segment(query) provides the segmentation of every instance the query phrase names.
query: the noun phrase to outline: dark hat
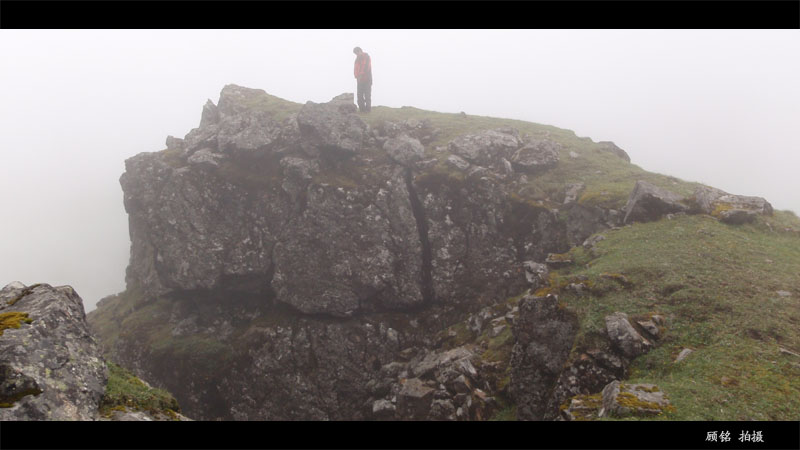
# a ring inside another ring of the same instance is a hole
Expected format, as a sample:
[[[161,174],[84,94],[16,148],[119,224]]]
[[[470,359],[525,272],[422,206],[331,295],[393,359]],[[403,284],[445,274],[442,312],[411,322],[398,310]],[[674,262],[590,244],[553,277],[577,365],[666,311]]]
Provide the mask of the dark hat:
[[[363,50],[359,47],[356,47],[353,49],[353,53],[356,54],[363,52],[361,51]]]

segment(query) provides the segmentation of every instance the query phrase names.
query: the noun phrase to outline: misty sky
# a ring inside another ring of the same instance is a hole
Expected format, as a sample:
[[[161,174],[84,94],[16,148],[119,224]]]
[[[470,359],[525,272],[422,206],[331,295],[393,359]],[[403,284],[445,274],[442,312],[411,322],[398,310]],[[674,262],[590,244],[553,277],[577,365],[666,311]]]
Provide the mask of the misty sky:
[[[371,55],[373,64],[373,105],[410,106],[431,110],[520,119],[574,130],[578,135],[617,142],[641,168],[711,185],[738,194],[764,196],[778,209],[800,210],[800,30],[173,30],[0,30],[0,288],[10,281],[72,285],[82,297],[89,312],[100,298],[123,290],[130,242],[119,180],[126,159],[138,153],[162,150],[167,135],[182,137],[199,123],[203,103],[210,98],[216,103],[222,86],[232,83],[259,89],[294,102],[324,102],[341,93],[355,91],[352,48],[358,45]]]

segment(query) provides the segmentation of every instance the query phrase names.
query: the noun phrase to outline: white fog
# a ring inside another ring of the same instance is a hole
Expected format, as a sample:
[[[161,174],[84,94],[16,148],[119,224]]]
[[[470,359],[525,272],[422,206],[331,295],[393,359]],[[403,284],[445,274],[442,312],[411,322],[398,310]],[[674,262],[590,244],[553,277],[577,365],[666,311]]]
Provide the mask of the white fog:
[[[124,290],[130,240],[119,180],[126,159],[138,153],[163,150],[167,135],[182,137],[199,124],[202,107],[208,98],[216,102],[223,86],[231,83],[258,89],[294,102],[324,102],[339,94],[355,91],[352,47],[359,46],[371,55],[373,70],[372,105],[417,107],[422,109],[518,119],[566,128],[597,141],[614,141],[643,169],[707,184],[737,194],[765,197],[776,209],[800,212],[800,131],[800,30],[159,30],[0,30],[0,206],[0,287],[12,281],[73,285],[91,311],[100,298]]]

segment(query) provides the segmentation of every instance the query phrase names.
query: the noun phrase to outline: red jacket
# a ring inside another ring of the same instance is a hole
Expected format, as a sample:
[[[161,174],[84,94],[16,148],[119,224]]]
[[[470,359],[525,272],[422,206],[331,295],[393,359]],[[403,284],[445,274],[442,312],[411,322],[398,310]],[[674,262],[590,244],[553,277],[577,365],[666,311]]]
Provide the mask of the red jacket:
[[[369,81],[370,83],[372,79],[371,70],[371,60],[369,56],[366,52],[362,52],[356,59],[354,69],[354,75],[356,79],[360,82],[364,82]]]

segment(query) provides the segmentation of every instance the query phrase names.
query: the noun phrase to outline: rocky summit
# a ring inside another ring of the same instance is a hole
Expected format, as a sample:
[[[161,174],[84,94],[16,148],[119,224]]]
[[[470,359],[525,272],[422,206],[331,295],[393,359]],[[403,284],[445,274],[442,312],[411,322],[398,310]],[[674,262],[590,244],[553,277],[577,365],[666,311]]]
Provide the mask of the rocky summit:
[[[607,297],[634,291],[641,285],[635,272],[569,276],[589,254],[599,258],[614,239],[612,232],[700,215],[727,226],[755,226],[772,218],[773,210],[765,199],[738,196],[645,171],[631,164],[629,154],[610,142],[596,143],[555,127],[455,114],[437,114],[410,108],[375,107],[370,114],[358,114],[351,94],[342,94],[325,103],[294,104],[258,90],[228,84],[216,104],[209,100],[202,109],[200,125],[181,138],[167,137],[166,149],[128,158],[121,178],[131,242],[126,292],[103,299],[88,319],[107,357],[175,395],[188,416],[209,420],[333,419],[404,420],[567,419],[581,415],[563,413],[576,395],[599,395],[610,382],[624,380],[632,363],[659,348],[670,325],[660,310],[645,314],[637,307],[604,311],[586,338],[584,309],[576,312],[563,300]]]

